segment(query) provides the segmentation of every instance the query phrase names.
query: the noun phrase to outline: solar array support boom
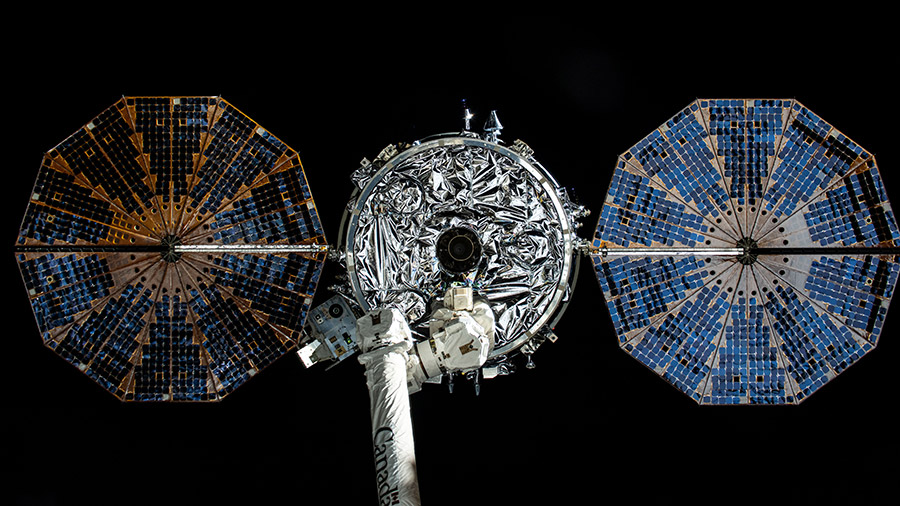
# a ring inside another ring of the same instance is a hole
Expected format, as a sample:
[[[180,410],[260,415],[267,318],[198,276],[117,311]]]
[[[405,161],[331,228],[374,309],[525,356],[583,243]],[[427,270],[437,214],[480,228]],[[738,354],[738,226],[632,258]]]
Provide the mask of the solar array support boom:
[[[759,255],[819,255],[824,254],[847,255],[859,254],[880,255],[900,255],[900,247],[868,247],[796,248],[787,247],[777,248],[756,248],[747,250],[741,248],[603,248],[590,249],[590,253],[601,257],[637,255],[646,256],[688,256],[692,255],[707,256],[737,256],[749,252]]]
[[[591,249],[591,253],[597,255],[604,257],[611,256],[626,256],[631,255],[654,256],[685,256],[696,255],[719,256],[736,256],[740,255],[745,251],[741,248],[611,248],[601,247],[603,248]]]
[[[590,254],[621,348],[700,404],[794,404],[802,401],[877,346],[900,270],[900,233],[875,156],[794,99],[696,99],[618,156],[593,238],[580,249]]]

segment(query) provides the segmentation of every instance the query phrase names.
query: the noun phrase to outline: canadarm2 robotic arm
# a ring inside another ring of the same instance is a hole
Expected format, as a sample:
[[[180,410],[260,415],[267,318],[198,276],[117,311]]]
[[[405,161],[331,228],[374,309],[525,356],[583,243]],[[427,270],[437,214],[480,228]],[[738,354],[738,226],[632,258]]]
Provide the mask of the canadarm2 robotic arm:
[[[494,316],[486,301],[474,300],[470,286],[447,290],[443,305],[433,313],[429,328],[431,336],[428,340],[414,343],[406,319],[398,309],[378,309],[370,311],[357,320],[357,333],[363,353],[358,359],[365,367],[369,392],[379,503],[383,505],[420,505],[415,466],[415,457],[408,395],[419,390],[424,382],[450,372],[476,370],[486,362],[493,344]]]

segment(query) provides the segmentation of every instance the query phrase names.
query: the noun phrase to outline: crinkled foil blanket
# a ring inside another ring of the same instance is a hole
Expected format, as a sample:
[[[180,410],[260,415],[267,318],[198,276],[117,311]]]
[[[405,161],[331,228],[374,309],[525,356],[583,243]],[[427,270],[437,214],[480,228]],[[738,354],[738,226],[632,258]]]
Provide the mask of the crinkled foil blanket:
[[[410,158],[384,176],[370,195],[359,216],[357,232],[353,244],[360,286],[368,306],[393,306],[405,311],[414,329],[426,335],[429,302],[441,296],[451,281],[463,281],[472,285],[475,293],[488,299],[496,318],[494,355],[511,351],[510,345],[532,327],[543,313],[556,309],[550,306],[564,267],[564,239],[558,216],[550,198],[532,174],[508,157],[480,147],[466,146],[448,146],[429,149]],[[441,269],[435,248],[440,233],[452,227],[468,227],[476,232],[482,245],[482,260],[475,271],[452,276]]]

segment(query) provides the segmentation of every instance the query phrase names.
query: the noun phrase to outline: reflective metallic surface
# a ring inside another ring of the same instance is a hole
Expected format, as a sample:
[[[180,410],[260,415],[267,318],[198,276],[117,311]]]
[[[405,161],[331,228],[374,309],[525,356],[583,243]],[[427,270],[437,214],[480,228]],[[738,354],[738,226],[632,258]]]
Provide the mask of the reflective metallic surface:
[[[364,309],[385,306],[400,308],[413,324],[413,330],[425,335],[429,306],[452,282],[468,285],[488,300],[496,316],[496,342],[492,358],[516,350],[544,327],[569,294],[575,249],[572,205],[564,191],[530,155],[530,149],[517,140],[517,151],[469,134],[443,136],[412,145],[404,150],[386,148],[373,165],[365,164],[353,177],[359,189],[348,207],[340,244],[348,272],[350,291]],[[458,269],[449,261],[442,262],[440,238],[449,230],[469,231],[477,239],[480,256],[477,262]]]

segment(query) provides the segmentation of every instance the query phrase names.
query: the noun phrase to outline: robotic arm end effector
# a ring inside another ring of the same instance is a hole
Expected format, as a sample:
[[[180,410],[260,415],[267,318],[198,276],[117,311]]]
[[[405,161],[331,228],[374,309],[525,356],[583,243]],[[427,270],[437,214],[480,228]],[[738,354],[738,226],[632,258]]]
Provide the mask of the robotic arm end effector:
[[[407,323],[401,312],[395,309],[378,309],[371,311],[357,321],[363,354],[359,360],[365,364],[372,358],[372,353],[382,349],[401,349],[407,353],[407,381],[410,394],[420,390],[423,383],[437,379],[447,372],[465,372],[479,369],[485,364],[492,350],[494,341],[494,315],[487,302],[473,296],[471,287],[453,287],[446,291],[442,306],[433,312],[429,326],[430,339],[414,343]]]

